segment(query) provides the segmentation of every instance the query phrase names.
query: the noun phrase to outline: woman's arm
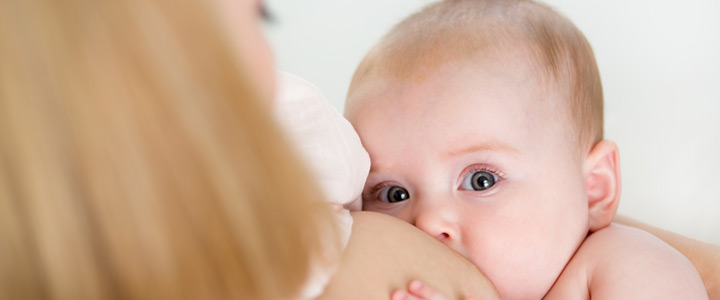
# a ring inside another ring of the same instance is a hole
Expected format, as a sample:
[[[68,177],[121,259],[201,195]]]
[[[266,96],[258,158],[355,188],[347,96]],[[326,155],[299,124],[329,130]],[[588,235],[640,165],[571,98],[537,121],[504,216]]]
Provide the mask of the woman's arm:
[[[654,235],[670,245],[687,257],[697,270],[701,277],[711,300],[720,300],[720,247],[699,241],[677,234],[651,226],[633,219],[623,216],[616,216],[615,222],[641,229]]]
[[[355,212],[353,215],[354,221],[351,238],[343,256],[340,268],[327,287],[324,294],[318,299],[389,299],[392,292],[399,289],[404,289],[411,280],[418,279],[450,299],[460,299],[471,295],[476,299],[499,299],[493,285],[476,267],[460,255],[416,228],[402,221],[386,215],[370,212]]]

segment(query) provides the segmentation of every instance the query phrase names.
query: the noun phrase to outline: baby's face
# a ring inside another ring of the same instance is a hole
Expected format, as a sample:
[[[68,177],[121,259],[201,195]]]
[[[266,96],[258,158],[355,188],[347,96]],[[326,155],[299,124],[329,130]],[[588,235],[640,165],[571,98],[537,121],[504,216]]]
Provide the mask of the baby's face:
[[[411,83],[392,80],[366,80],[349,95],[347,116],[358,132],[371,157],[371,170],[363,192],[363,209],[392,215],[411,223],[471,260],[494,282],[503,299],[540,299],[551,286],[588,232],[588,206],[582,167],[582,160],[573,148],[565,114],[554,93],[548,92],[528,74],[513,66],[497,67],[462,64],[454,67],[445,67],[420,83]]]

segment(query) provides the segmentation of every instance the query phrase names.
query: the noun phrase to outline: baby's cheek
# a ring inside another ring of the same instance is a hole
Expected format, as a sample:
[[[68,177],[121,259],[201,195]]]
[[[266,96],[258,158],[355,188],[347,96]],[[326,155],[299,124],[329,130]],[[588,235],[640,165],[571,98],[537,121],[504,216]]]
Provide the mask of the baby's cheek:
[[[362,211],[370,211],[384,214],[392,216],[407,222],[409,222],[411,217],[407,211],[399,205],[392,205],[384,203],[380,203],[379,201],[366,201],[362,203]]]
[[[474,237],[468,245],[468,255],[471,261],[482,270],[495,285],[502,299],[541,299],[555,281],[554,274],[563,268],[562,260],[554,253],[552,245],[546,242],[546,237],[528,229],[527,223],[521,218],[508,221],[506,216],[505,220],[492,220],[494,226],[475,224],[476,228],[484,228],[473,233]]]

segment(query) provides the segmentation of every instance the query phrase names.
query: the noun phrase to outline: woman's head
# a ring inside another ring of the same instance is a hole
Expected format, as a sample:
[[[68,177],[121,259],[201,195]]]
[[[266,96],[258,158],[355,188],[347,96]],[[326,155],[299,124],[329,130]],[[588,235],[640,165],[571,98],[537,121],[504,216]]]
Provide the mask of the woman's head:
[[[240,57],[251,72],[251,80],[254,80],[260,91],[265,96],[272,95],[275,87],[275,72],[272,67],[273,61],[271,50],[262,33],[260,20],[265,21],[270,17],[264,5],[262,0],[220,0],[217,7],[227,28],[230,35]]]
[[[70,1],[34,1],[12,0],[0,2],[0,243],[4,249],[0,261],[0,298],[104,299],[109,297],[140,299],[211,298],[287,298],[297,292],[309,271],[309,261],[337,245],[333,239],[321,240],[321,235],[333,235],[330,214],[303,170],[270,119],[262,98],[271,97],[272,79],[251,80],[249,75],[272,71],[270,62],[251,64],[251,48],[237,47],[247,42],[248,32],[260,34],[243,21],[234,29],[224,10],[229,2],[180,0]],[[252,8],[248,5],[236,7],[242,15]]]

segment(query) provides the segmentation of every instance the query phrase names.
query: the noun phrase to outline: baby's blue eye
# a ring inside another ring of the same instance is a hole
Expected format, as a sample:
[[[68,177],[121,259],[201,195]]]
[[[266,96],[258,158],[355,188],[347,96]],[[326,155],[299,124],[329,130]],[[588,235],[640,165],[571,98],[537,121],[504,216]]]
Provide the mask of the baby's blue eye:
[[[388,186],[380,190],[379,195],[380,200],[384,202],[391,203],[401,202],[410,198],[410,194],[405,188],[398,186]]]
[[[487,171],[475,171],[477,172],[470,173],[465,177],[461,186],[461,189],[466,190],[470,190],[481,191],[486,190],[492,187],[497,182],[497,177],[493,174]]]

